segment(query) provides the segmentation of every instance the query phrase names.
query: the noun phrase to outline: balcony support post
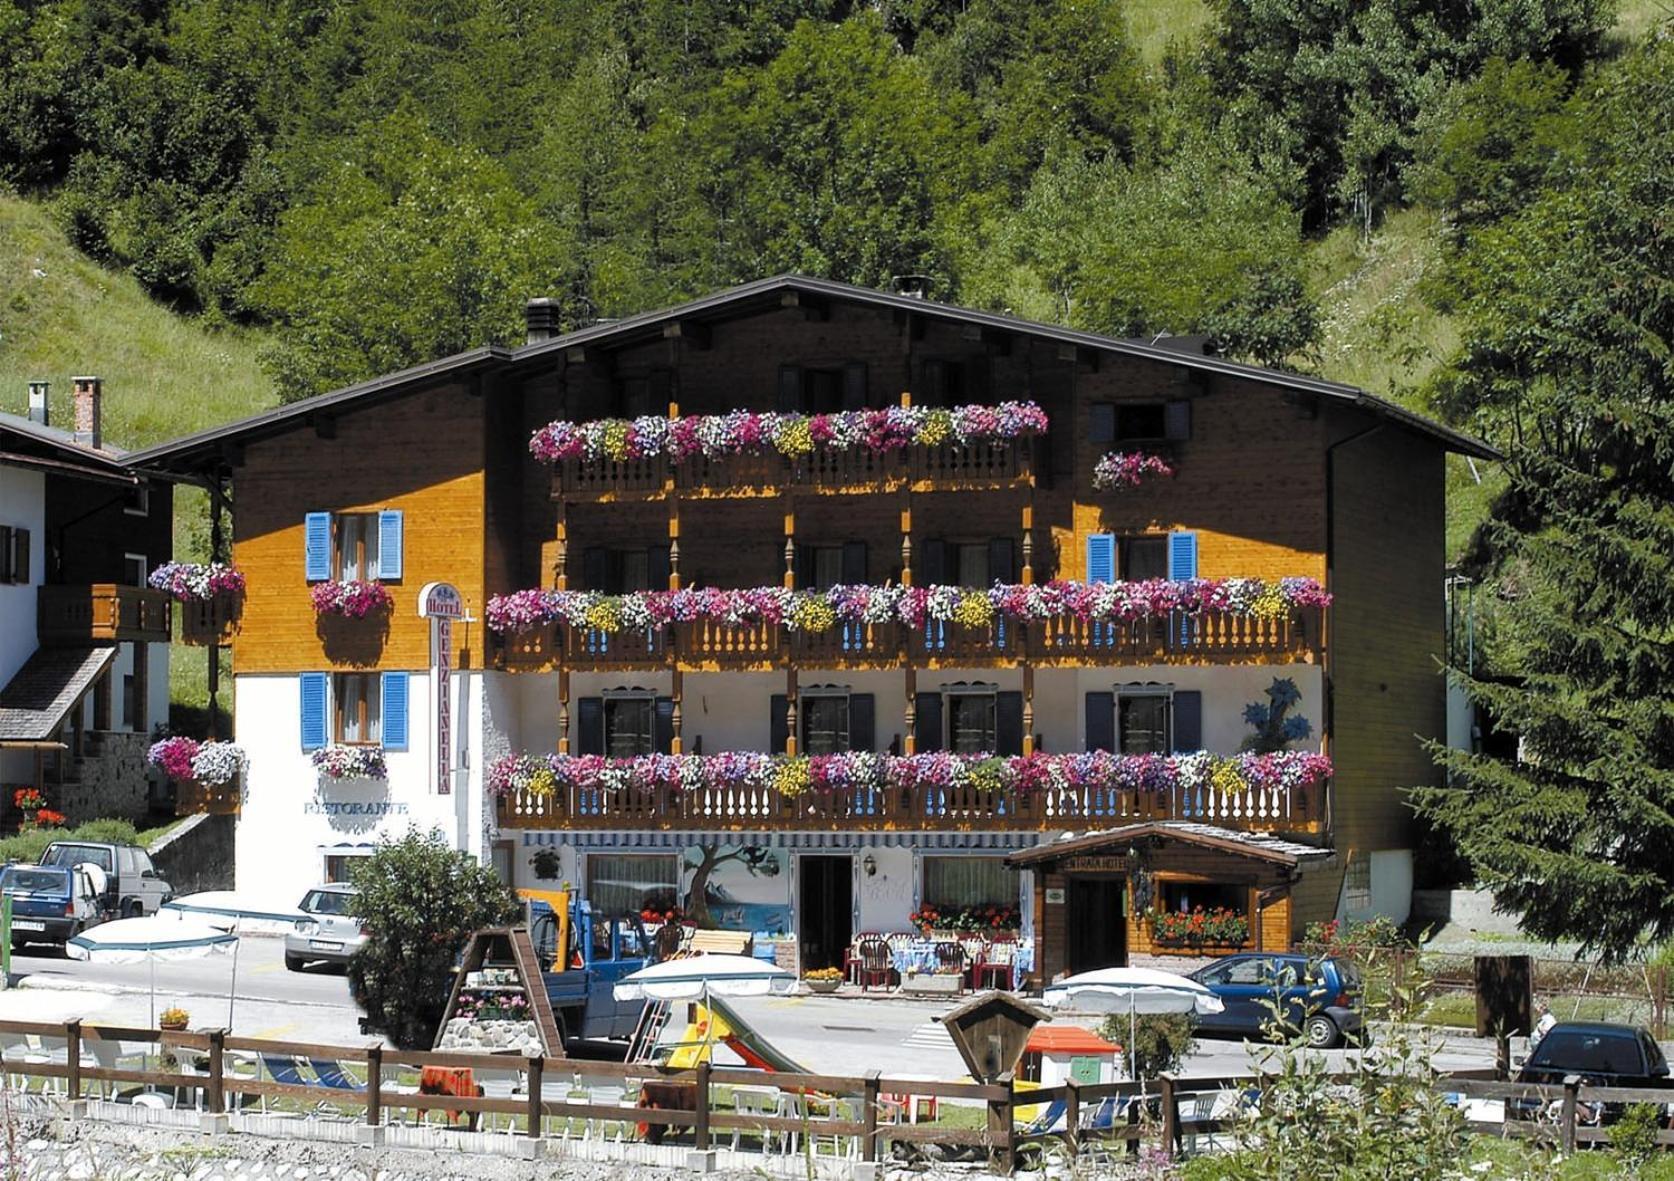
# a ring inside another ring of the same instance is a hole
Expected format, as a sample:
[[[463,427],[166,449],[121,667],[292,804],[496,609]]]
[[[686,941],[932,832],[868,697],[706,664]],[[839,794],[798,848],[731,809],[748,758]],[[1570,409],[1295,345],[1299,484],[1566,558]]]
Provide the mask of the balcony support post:
[[[907,755],[916,754],[916,670],[908,663],[904,668],[905,705],[904,718],[903,753]]]
[[[1020,581],[1024,586],[1034,583],[1033,557],[1033,538],[1034,518],[1033,489],[1031,484],[1027,491],[1022,511],[1022,539]]]
[[[795,548],[796,516],[793,504],[787,495],[785,499],[784,516],[784,586],[788,589],[796,589],[795,572]]]
[[[670,570],[667,590],[680,590],[681,584],[679,546],[680,524],[680,501],[678,495],[671,490],[668,495],[669,513],[668,527]]]
[[[910,491],[904,491],[901,496],[900,522],[901,534],[901,582],[903,586],[913,586],[911,533],[912,527],[912,508]]]
[[[790,757],[798,754],[798,670],[794,664],[786,670],[786,753]]]
[[[556,531],[554,553],[554,587],[559,590],[568,590],[567,559],[568,538],[567,501],[559,499],[555,505],[556,517]]]
[[[676,755],[683,754],[683,671],[677,662],[671,670],[672,726],[670,753]]]
[[[570,754],[570,670],[566,667],[560,667],[558,671],[558,723],[559,727],[558,746],[558,753],[566,755]]]
[[[1023,702],[1022,722],[1023,726],[1022,745],[1021,753],[1025,756],[1033,755],[1035,746],[1035,717],[1033,700],[1034,696],[1035,668],[1032,661],[1024,660],[1021,665]]]

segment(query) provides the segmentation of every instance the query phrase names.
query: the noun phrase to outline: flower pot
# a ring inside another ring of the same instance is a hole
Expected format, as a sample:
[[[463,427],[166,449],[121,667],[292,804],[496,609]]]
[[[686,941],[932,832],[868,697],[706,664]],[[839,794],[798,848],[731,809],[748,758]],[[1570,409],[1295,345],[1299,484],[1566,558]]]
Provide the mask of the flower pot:
[[[824,994],[836,993],[841,986],[843,980],[811,980],[805,979],[803,983],[811,993]]]
[[[184,1020],[163,1020],[158,1023],[161,1030],[173,1032],[184,1032],[188,1027],[188,1021]]]

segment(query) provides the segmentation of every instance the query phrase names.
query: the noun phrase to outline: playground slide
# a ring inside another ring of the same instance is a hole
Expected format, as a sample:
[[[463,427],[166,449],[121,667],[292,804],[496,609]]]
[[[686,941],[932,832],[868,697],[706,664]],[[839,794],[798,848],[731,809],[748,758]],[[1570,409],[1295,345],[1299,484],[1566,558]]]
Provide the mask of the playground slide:
[[[749,1067],[771,1072],[804,1074],[813,1073],[778,1050],[758,1032],[731,1006],[721,998],[712,996],[703,1004],[697,1005],[697,1019],[686,1027],[667,1062],[668,1067],[687,1069],[708,1058],[714,1045],[725,1045],[740,1057]]]

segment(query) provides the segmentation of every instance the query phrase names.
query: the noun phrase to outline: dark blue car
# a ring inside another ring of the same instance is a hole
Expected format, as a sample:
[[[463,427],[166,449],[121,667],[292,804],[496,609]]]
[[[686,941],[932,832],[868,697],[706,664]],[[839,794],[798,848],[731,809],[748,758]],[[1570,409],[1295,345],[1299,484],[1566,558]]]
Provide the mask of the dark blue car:
[[[1362,981],[1355,966],[1330,958],[1314,959],[1302,954],[1274,953],[1246,953],[1220,958],[1190,975],[1221,998],[1225,1006],[1224,1012],[1199,1018],[1199,1032],[1261,1039],[1274,1035],[1275,1004],[1282,1005],[1285,1037],[1300,1029],[1311,1048],[1330,1048],[1351,1037],[1363,1042]]]

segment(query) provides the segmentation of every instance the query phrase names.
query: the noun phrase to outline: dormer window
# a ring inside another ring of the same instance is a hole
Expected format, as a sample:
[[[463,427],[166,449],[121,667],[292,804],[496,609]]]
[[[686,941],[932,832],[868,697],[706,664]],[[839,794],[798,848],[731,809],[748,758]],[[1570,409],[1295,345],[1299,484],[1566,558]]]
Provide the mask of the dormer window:
[[[1095,444],[1124,444],[1137,446],[1184,441],[1191,436],[1191,405],[1187,400],[1162,402],[1094,402],[1089,408],[1088,441]]]

